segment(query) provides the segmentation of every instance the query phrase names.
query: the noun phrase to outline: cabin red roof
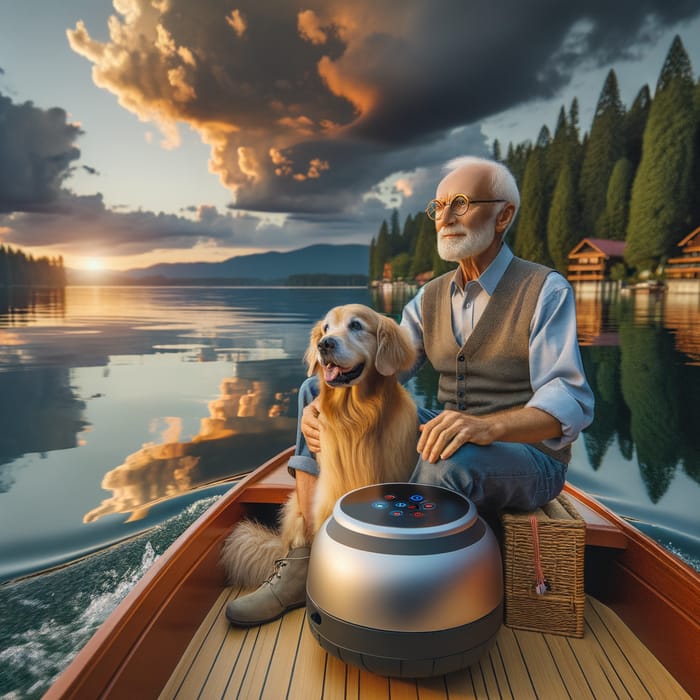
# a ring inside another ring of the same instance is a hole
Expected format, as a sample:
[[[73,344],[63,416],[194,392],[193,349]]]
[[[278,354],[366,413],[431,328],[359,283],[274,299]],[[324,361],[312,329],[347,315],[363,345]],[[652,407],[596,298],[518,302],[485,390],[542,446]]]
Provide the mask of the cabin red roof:
[[[587,245],[595,249],[608,257],[615,258],[622,258],[625,248],[625,241],[621,241],[595,238],[584,238],[579,242],[569,254],[570,257],[581,252],[583,248]]]
[[[684,247],[689,244],[694,238],[700,234],[700,226],[690,233],[678,243],[678,247]]]

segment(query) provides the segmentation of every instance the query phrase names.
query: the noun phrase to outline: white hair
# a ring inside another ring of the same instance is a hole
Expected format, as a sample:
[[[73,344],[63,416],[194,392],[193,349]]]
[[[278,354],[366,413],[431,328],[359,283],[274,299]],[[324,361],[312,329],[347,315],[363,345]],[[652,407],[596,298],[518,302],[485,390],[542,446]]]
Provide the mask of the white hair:
[[[489,167],[492,173],[491,182],[491,192],[495,198],[504,199],[515,207],[515,211],[508,228],[504,231],[505,235],[515,219],[520,205],[520,193],[515,178],[509,169],[502,163],[489,159],[472,156],[461,156],[450,160],[443,167],[443,173],[448,174],[465,166],[476,165]]]

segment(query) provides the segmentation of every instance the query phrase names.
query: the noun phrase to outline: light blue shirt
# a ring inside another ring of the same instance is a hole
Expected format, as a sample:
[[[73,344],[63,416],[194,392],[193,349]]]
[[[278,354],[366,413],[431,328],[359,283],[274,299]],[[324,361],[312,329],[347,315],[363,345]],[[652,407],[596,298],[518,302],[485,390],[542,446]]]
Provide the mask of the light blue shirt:
[[[562,425],[562,437],[543,441],[551,449],[557,450],[574,441],[593,420],[594,398],[583,371],[577,335],[575,300],[573,290],[565,278],[553,270],[546,278],[541,290],[530,325],[529,346],[529,360],[530,378],[533,394],[526,406],[540,409],[555,417]],[[504,273],[514,256],[510,249],[504,243],[496,257],[478,279],[464,284],[460,268],[456,270],[451,284],[452,326],[455,338],[460,347],[466,342],[479,320]],[[421,303],[423,292],[422,287],[413,299],[408,302],[403,311],[401,325],[409,330],[418,351],[417,362],[407,376],[401,376],[404,381],[414,375],[427,359],[424,348]]]

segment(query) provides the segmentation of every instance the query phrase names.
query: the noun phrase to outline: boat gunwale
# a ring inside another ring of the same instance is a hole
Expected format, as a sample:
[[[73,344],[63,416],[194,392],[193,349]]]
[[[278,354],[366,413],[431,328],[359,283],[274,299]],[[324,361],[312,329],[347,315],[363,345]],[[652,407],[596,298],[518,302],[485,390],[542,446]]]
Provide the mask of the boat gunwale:
[[[100,696],[107,694],[149,633],[155,626],[176,594],[183,589],[187,581],[201,574],[201,561],[208,556],[215,563],[218,558],[218,547],[236,520],[229,517],[237,505],[242,509],[245,503],[246,493],[258,486],[263,479],[288,460],[294,450],[290,447],[274,456],[236,483],[184,531],[157,560],[108,616],[90,639],[53,683],[43,699],[79,697],[83,688],[102,688]],[[214,574],[219,580],[220,586],[209,586],[214,592],[201,607],[203,611],[208,608],[225,584],[223,571],[214,566]],[[142,679],[154,689],[160,689],[167,679],[168,673],[160,681],[160,674]],[[181,655],[189,639],[189,635],[184,643],[171,645],[171,649],[178,648]],[[192,536],[206,532],[214,534],[205,541]],[[184,568],[182,577],[172,576],[175,567]],[[263,500],[275,503],[274,493]],[[169,672],[178,661],[174,658]]]
[[[566,482],[564,491],[569,494],[618,528],[627,540],[626,546],[606,560],[610,567],[606,589],[602,594],[597,591],[596,596],[618,614],[625,623],[681,684],[692,697],[700,697],[700,677],[696,672],[696,652],[700,636],[700,574],[688,564],[588,494]],[[664,634],[659,634],[659,629],[664,629]]]
[[[129,692],[156,697],[164,686],[197,627],[225,586],[223,571],[217,565],[220,544],[249,504],[268,503],[280,504],[293,487],[293,480],[266,479],[277,470],[281,471],[294,450],[290,447],[272,458],[238,482],[181,534],[114,610],[48,690],[45,699],[84,697],[87,689],[91,697],[106,697],[118,689],[120,697]],[[598,567],[595,572],[609,574],[612,584],[607,596],[596,596],[612,608],[692,696],[700,697],[700,680],[694,676],[692,653],[700,636],[700,574],[594,499],[567,483],[565,492],[620,531],[609,548],[599,546],[585,547],[606,554],[604,569]],[[160,643],[157,663],[139,658],[139,650]],[[657,632],[670,628],[682,631],[682,639],[670,640]],[[670,616],[660,628],[659,615],[668,610]],[[660,580],[665,583],[662,591],[652,585]],[[185,599],[188,607],[176,609]],[[624,548],[619,543],[619,537],[625,538]],[[625,595],[619,596],[624,585]]]

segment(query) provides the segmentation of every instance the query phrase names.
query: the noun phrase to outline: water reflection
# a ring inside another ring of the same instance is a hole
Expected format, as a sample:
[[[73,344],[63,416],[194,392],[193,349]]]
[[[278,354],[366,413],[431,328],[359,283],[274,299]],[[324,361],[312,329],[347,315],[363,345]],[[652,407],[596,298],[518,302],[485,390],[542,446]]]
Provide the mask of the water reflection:
[[[113,493],[99,505],[85,514],[82,521],[89,524],[107,515],[130,513],[127,523],[144,518],[155,503],[257,466],[262,441],[271,451],[280,451],[292,443],[296,430],[298,361],[276,361],[275,382],[251,378],[264,373],[261,362],[247,362],[239,368],[251,377],[239,376],[225,378],[221,383],[220,396],[208,403],[209,416],[201,419],[200,432],[189,440],[180,440],[182,421],[177,417],[166,418],[161,444],[149,443],[127,457],[123,463],[107,472],[102,481],[102,488]]]
[[[38,318],[60,318],[64,316],[66,299],[65,294],[65,289],[48,289],[14,288],[10,289],[0,286],[0,317],[9,319],[12,325],[24,325],[31,322],[35,322]]]
[[[14,482],[12,462],[26,453],[35,452],[44,455],[53,451],[74,448],[78,443],[78,435],[86,426],[83,415],[85,403],[77,397],[71,387],[69,370],[61,367],[44,367],[32,372],[0,372],[0,493],[8,491]]]
[[[352,302],[366,303],[396,318],[416,289],[404,287],[395,289],[69,288],[64,299],[50,298],[43,307],[36,298],[21,311],[0,309],[0,579],[37,569],[139,532],[179,509],[187,492],[253,468],[293,442],[296,428],[296,391],[305,374],[302,360],[311,326],[333,305]],[[700,293],[621,297],[613,288],[577,288],[577,312],[583,360],[596,397],[596,419],[577,444],[569,474],[572,482],[590,490],[620,513],[690,537],[692,553],[698,550],[696,506],[700,480]],[[427,366],[408,385],[418,404],[437,408],[437,375]]]
[[[614,294],[579,294],[577,301],[583,360],[596,400],[595,421],[583,435],[589,461],[594,469],[599,469],[611,445],[616,441],[622,456],[628,460],[635,459],[650,501],[655,504],[666,494],[677,470],[681,468],[694,481],[700,483],[700,440],[697,428],[700,423],[700,411],[697,400],[700,388],[700,376],[697,368],[700,356],[700,314],[697,295],[669,293],[663,296],[639,295],[620,297]]]

